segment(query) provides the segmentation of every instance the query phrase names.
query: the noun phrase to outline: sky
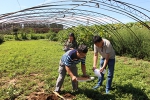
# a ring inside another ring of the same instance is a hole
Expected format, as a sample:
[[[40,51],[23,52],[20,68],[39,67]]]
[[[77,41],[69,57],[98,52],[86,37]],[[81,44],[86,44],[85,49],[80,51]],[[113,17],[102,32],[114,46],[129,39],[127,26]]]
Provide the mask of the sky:
[[[60,1],[58,0],[0,0],[0,14],[3,14],[17,11],[22,10],[26,8],[32,7],[37,5],[41,5],[40,4],[52,1],[54,2],[55,1]],[[144,8],[150,10],[150,5],[149,7],[150,3],[150,0],[119,0],[121,1],[133,4]],[[121,20],[121,18],[125,21],[129,21],[129,19],[126,19],[121,17],[120,20]],[[118,14],[116,17],[120,18],[119,17]],[[149,14],[148,16],[150,16]]]

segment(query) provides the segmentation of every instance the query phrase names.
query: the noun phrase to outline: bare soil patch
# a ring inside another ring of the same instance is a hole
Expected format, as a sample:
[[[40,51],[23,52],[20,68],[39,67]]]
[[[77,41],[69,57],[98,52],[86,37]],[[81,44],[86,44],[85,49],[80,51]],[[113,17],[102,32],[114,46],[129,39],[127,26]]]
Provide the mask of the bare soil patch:
[[[46,94],[42,92],[33,92],[35,93],[31,93],[29,97],[28,96],[27,100],[61,100],[61,98],[56,95],[52,93],[50,94]],[[75,96],[69,93],[64,94],[62,95],[65,99],[69,100],[73,100],[71,99],[75,98]]]
[[[75,98],[75,96],[69,93],[67,93],[63,95],[64,98],[68,100],[73,100],[71,99]]]
[[[54,94],[48,94],[42,93],[38,92],[40,93],[36,92],[38,93],[35,92],[33,93],[31,93],[29,97],[26,99],[31,100],[59,100],[59,98]]]

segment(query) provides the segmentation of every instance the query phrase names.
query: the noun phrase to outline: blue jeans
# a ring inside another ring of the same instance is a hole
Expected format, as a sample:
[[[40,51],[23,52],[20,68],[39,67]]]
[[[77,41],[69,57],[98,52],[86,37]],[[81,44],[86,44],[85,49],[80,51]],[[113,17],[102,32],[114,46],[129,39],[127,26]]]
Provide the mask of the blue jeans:
[[[110,90],[111,88],[112,81],[114,73],[115,59],[109,59],[107,66],[108,66],[108,72],[106,86],[106,90]],[[99,86],[103,84],[102,83],[104,78],[104,74],[102,73],[101,72],[102,77],[99,77],[98,80],[98,84]],[[100,68],[103,67],[103,66],[105,60],[105,58],[101,58],[100,63]]]
[[[56,86],[54,91],[59,92],[63,84],[66,74],[66,70],[64,65],[61,65],[61,61],[60,60],[59,67],[59,71],[58,69],[59,75],[57,79]],[[73,75],[78,76],[77,68],[75,64],[73,64],[68,68],[72,71]],[[72,85],[73,89],[74,90],[78,89],[78,82],[76,82],[72,81]]]

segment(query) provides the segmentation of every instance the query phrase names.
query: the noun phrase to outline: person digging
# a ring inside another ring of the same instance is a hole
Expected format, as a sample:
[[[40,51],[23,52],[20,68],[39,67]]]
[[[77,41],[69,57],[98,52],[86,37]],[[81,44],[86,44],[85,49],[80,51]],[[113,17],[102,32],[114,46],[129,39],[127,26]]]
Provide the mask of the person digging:
[[[71,79],[73,90],[74,91],[78,90],[78,86],[77,77],[78,76],[77,69],[76,65],[81,62],[81,66],[82,72],[83,73],[82,77],[89,77],[86,73],[86,67],[85,65],[86,55],[88,51],[88,49],[86,45],[80,44],[82,45],[79,45],[77,49],[70,50],[68,51],[64,54],[63,55],[60,61],[59,66],[59,71],[58,69],[59,75],[57,79],[56,86],[54,92],[59,94],[60,92],[60,90],[64,81],[64,79],[67,72],[71,78]]]

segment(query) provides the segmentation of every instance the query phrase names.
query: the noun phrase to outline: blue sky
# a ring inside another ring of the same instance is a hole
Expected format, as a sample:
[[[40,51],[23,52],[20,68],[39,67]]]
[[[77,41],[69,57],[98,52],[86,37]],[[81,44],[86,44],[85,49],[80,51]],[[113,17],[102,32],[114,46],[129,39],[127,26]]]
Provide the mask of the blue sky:
[[[0,5],[0,14],[4,14],[6,13],[13,12],[27,8],[35,6],[41,4],[45,2],[54,1],[60,1],[58,0],[3,0],[3,1],[1,0]],[[119,0],[121,1],[130,3],[144,8],[150,10],[150,5],[149,7],[150,1],[150,0]],[[126,19],[121,17],[120,20],[121,20],[121,18],[125,21],[129,21],[129,19]],[[117,14],[116,16],[119,18],[119,17]],[[148,16],[150,16],[149,14]]]
[[[45,2],[52,1],[59,1],[57,0],[1,0],[0,5],[0,14],[8,13],[11,12],[18,11],[18,10],[27,8],[32,7]],[[150,3],[150,0],[119,0],[122,1],[134,4],[135,5],[137,5],[150,10],[150,5],[149,7]],[[18,3],[19,1],[19,5]]]

